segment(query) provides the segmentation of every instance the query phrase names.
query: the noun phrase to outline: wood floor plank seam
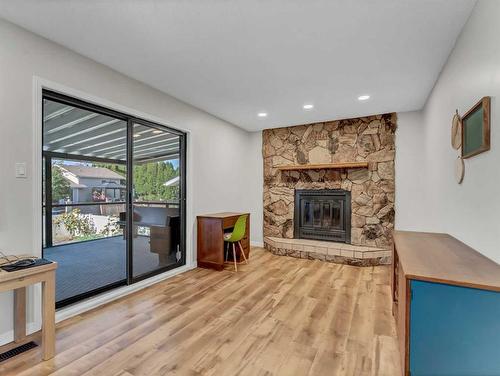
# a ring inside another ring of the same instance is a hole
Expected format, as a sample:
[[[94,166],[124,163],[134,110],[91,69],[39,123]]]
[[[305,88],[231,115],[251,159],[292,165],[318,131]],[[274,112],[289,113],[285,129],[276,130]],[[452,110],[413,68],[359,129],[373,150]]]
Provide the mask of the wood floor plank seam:
[[[57,324],[57,353],[55,359],[40,363],[38,348],[0,364],[0,375],[32,376],[37,375],[135,376],[178,375],[229,376],[321,375],[390,376],[399,375],[399,357],[394,320],[391,313],[390,271],[388,267],[358,267],[273,255],[261,248],[252,247],[250,264],[239,265],[237,274],[230,265],[220,272],[203,269],[194,269]]]
[[[232,295],[231,292],[239,289],[238,286],[231,285],[232,290],[228,289],[225,294],[222,295],[224,299],[216,303],[217,304],[207,311],[203,312],[201,318],[205,317],[209,313],[214,310],[224,308],[224,304],[231,303],[230,299]],[[181,329],[185,330],[194,325],[197,321],[187,320],[190,322],[187,326],[183,326],[179,325],[177,329]],[[175,336],[178,331],[174,329],[168,333],[170,340],[175,340]],[[195,307],[193,305],[189,314],[194,317],[198,317],[199,315],[195,310],[194,312]],[[250,275],[254,279],[258,279],[260,273],[263,273],[263,270],[258,272]],[[153,344],[154,348],[157,350],[159,346],[157,344]],[[142,340],[147,341],[149,336],[145,336]],[[157,329],[157,332],[163,329],[161,327]],[[148,358],[142,360],[146,361]],[[195,303],[199,305],[201,303]],[[202,306],[200,309],[204,309]],[[93,374],[88,372],[87,372],[89,374]]]

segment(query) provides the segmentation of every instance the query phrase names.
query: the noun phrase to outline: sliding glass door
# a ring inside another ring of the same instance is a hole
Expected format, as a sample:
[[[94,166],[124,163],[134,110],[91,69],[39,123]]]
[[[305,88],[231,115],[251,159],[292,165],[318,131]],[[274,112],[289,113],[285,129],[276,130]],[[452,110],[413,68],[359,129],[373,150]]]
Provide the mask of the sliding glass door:
[[[43,225],[43,257],[59,262],[56,284],[56,300],[59,307],[124,284],[128,284],[185,264],[185,133],[53,92],[43,91],[43,178],[42,217]]]
[[[127,164],[126,154],[127,122],[123,116],[67,99],[55,94],[44,93],[43,104],[43,195],[42,203],[44,229],[43,244],[43,257],[59,263],[56,278],[56,301],[58,306],[63,306],[97,293],[126,283],[127,248],[124,233],[124,223],[120,223],[120,217],[125,215],[126,204]],[[120,153],[123,158],[114,158],[112,152]]]
[[[149,275],[173,268],[184,263],[183,228],[184,205],[183,194],[183,134],[148,123],[135,121],[132,126],[132,172],[131,181],[132,185],[131,210],[132,214],[131,221],[132,270],[131,274],[133,280],[143,279]]]

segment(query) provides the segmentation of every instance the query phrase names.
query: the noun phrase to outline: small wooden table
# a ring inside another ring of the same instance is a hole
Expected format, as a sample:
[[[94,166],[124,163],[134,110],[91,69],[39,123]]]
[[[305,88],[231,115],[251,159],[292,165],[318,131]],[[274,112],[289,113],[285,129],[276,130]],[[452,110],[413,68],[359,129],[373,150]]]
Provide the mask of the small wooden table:
[[[198,267],[220,270],[224,269],[224,230],[233,228],[239,216],[246,214],[248,217],[246,224],[246,230],[244,238],[240,241],[246,257],[249,258],[250,246],[250,213],[221,212],[223,213],[217,213],[197,216],[197,263]],[[239,258],[241,254],[237,253],[237,262],[240,262]],[[230,251],[231,259],[232,255]]]
[[[57,262],[33,267],[11,272],[7,272],[0,268],[0,292],[14,290],[14,341],[6,344],[0,347],[0,353],[3,353],[21,345],[37,339],[40,333],[39,331],[28,335],[26,333],[26,287],[33,284],[42,283],[42,327],[41,331],[42,351],[42,357],[44,361],[53,358],[55,354],[55,273],[57,266]]]

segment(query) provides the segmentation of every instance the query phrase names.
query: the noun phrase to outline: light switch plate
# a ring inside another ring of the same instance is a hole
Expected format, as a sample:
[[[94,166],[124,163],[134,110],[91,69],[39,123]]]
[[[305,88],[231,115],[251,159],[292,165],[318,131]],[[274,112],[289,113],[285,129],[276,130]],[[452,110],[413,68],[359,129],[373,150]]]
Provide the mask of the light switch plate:
[[[26,162],[20,162],[15,164],[15,174],[16,178],[27,178]]]

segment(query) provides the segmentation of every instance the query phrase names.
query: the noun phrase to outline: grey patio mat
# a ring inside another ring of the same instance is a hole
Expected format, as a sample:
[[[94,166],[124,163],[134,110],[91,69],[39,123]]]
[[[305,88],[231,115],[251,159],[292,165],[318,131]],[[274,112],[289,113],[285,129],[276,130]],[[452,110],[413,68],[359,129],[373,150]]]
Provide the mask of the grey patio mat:
[[[56,274],[56,302],[126,279],[126,243],[122,236],[108,238],[58,246],[44,249],[44,258],[58,262],[58,268]],[[149,238],[140,236],[134,239],[134,272],[135,276],[154,270],[158,267],[159,259],[157,254],[149,252]]]

